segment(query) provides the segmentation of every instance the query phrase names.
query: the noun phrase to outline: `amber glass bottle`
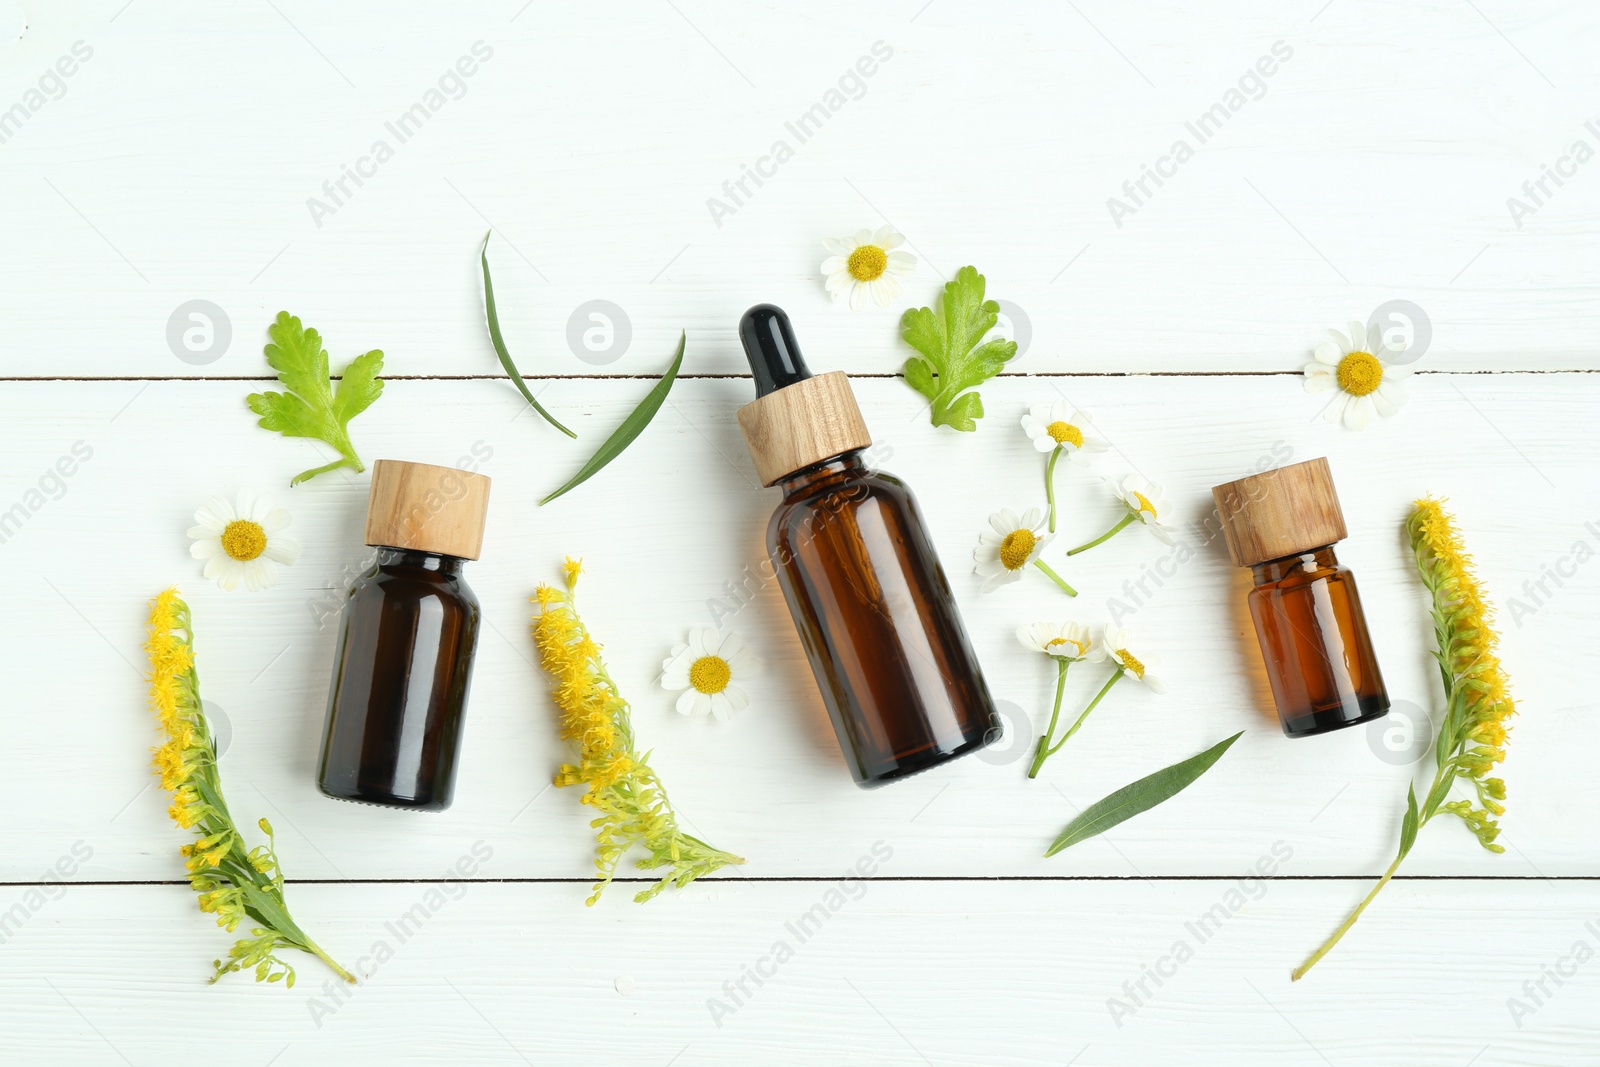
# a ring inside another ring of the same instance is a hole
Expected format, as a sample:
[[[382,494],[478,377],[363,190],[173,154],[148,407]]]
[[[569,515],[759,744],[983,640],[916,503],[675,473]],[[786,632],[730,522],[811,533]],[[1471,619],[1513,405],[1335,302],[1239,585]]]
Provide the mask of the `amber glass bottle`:
[[[758,399],[740,410],[739,418],[763,484],[780,486],[784,496],[768,527],[768,551],[845,758],[857,783],[869,788],[925,770],[997,741],[1002,728],[915,498],[899,478],[867,468],[860,454],[871,442],[845,376],[836,372],[813,378],[805,367],[785,313],[769,304],[747,311],[739,329],[755,377]]]
[[[1213,493],[1225,538],[1236,565],[1251,567],[1255,584],[1247,599],[1283,729],[1289,737],[1309,736],[1379,718],[1387,713],[1389,703],[1352,573],[1337,562],[1332,545],[1347,535],[1326,459],[1319,458],[1214,487]]]
[[[378,548],[376,564],[355,583],[344,606],[319,773],[319,788],[333,798],[425,811],[449,808],[453,797],[462,723],[480,620],[479,603],[462,576],[463,561],[478,558],[490,479],[451,468],[384,460],[374,463],[365,541]]]

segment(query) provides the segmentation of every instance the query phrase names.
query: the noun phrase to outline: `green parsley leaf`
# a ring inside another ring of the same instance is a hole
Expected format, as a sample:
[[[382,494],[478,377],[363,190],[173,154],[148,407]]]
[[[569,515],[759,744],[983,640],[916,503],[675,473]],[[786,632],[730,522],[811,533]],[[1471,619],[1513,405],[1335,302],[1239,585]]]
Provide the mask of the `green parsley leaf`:
[[[270,392],[250,394],[246,403],[259,417],[258,426],[291,437],[315,438],[333,446],[342,457],[337,461],[299,473],[289,484],[296,485],[322,473],[346,466],[360,472],[365,469],[347,434],[348,421],[368,408],[382,393],[383,383],[377,376],[383,365],[383,353],[377,349],[355,358],[346,367],[336,389],[330,384],[328,355],[316,330],[303,328],[299,319],[281,311],[268,333],[273,343],[265,347],[266,358],[289,393]]]
[[[985,299],[985,278],[971,266],[963,266],[945,288],[941,313],[927,307],[908,310],[902,318],[903,339],[922,355],[908,358],[903,369],[907,382],[932,401],[932,425],[948,425],[959,431],[972,432],[984,412],[980,396],[971,390],[996,375],[1016,353],[1015,341],[997,339],[979,344],[985,334],[995,326],[1000,308],[996,302]]]

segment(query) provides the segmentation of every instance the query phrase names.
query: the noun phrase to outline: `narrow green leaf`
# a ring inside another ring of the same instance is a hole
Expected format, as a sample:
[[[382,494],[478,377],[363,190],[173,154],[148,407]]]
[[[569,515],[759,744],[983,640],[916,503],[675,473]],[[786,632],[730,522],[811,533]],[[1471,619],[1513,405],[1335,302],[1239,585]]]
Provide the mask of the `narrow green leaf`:
[[[1408,786],[1407,809],[1402,826],[1399,847],[1399,856],[1403,857],[1410,851],[1416,839],[1419,827],[1419,815],[1417,801],[1415,796],[1414,787]]]
[[[1447,796],[1456,776],[1454,768],[1445,770],[1437,776],[1434,786],[1425,800],[1422,810],[1422,817],[1431,819]]]
[[[686,333],[680,337],[680,345],[674,360],[663,376],[628,417],[569,481],[540,501],[541,506],[561,496],[585,481],[621,454],[649,424],[664,402],[678,374],[686,350]]]
[[[492,343],[501,364],[526,400],[547,422],[570,438],[576,438],[576,434],[553,417],[538,401],[530,391],[508,352],[499,323],[490,270],[487,258],[487,244],[492,232],[486,233],[480,253],[484,286],[486,317]]]
[[[1085,809],[1067,825],[1044,855],[1049,857],[1075,844],[1099,834],[1166,801],[1187,787],[1213,766],[1244,732],[1240,731],[1209,749],[1121,788]]]

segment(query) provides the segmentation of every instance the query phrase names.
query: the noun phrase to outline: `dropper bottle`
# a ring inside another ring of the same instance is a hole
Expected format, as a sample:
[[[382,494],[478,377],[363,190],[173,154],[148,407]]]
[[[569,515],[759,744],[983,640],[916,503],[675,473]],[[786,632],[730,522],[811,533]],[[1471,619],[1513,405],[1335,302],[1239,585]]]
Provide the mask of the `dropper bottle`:
[[[738,410],[738,418],[763,486],[778,486],[784,495],[768,526],[767,549],[844,755],[857,784],[870,788],[926,770],[999,740],[1003,730],[915,497],[899,478],[866,467],[861,454],[872,443],[846,376],[840,371],[813,377],[803,359],[784,311],[764,303],[744,313],[739,331],[754,377],[758,399]]]

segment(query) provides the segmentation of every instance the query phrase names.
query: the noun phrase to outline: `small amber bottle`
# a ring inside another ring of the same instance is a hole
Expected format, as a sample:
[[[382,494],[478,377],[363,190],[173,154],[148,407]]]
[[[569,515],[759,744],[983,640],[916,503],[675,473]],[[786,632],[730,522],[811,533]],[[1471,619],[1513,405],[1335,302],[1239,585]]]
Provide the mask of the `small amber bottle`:
[[[758,399],[740,409],[737,415],[763,486],[780,486],[784,495],[768,526],[767,549],[845,757],[857,784],[870,788],[923,771],[987,745],[1000,737],[1003,730],[915,498],[899,478],[867,468],[860,453],[872,443],[844,373],[835,372],[813,377],[805,366],[784,311],[760,304],[744,314],[739,330],[754,376]]]
[[[424,811],[444,811],[453,799],[463,717],[480,620],[479,602],[461,575],[463,561],[479,557],[491,479],[452,468],[380,459],[373,466],[364,541],[378,550],[375,564],[353,586],[344,605],[319,772],[319,789],[332,798]]]
[[[1331,545],[1345,538],[1347,532],[1326,458],[1317,458],[1217,486],[1212,491],[1225,539],[1235,564],[1252,568],[1255,585],[1247,598],[1284,732],[1291,737],[1310,736],[1385,716],[1389,703],[1352,573],[1338,563]]]

